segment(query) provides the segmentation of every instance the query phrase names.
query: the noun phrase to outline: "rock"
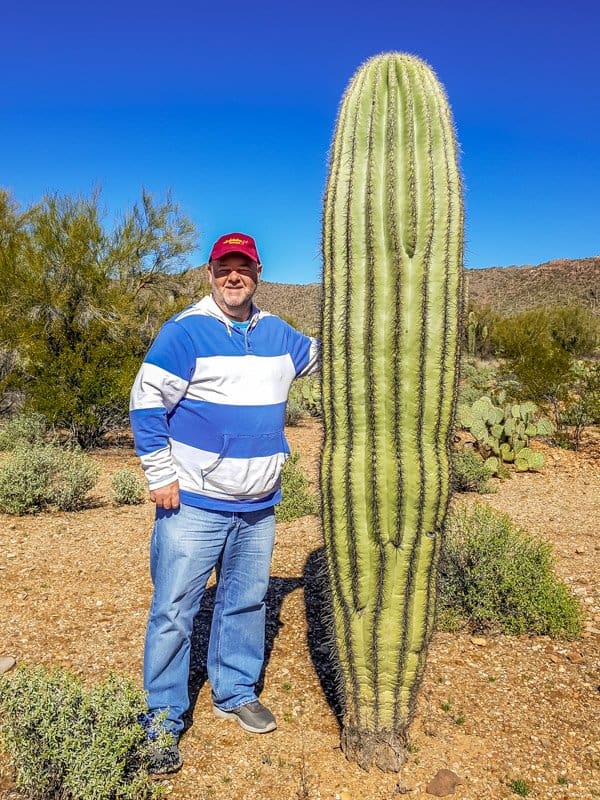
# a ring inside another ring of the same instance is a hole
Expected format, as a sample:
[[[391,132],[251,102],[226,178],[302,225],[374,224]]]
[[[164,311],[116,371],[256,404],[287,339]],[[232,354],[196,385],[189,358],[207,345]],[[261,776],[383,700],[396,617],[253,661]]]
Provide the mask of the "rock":
[[[554,653],[552,654],[550,654],[549,658],[553,663],[557,664],[561,662],[561,658],[557,655]]]
[[[576,548],[575,549],[575,553],[579,555],[582,555],[586,553],[585,549],[578,547]]]
[[[28,593],[24,591],[17,593],[17,598],[20,600],[24,600],[28,597]]]
[[[464,782],[457,774],[450,770],[446,769],[440,769],[429,783],[426,788],[427,793],[435,796],[442,797],[454,794],[456,787]]]
[[[486,638],[474,636],[470,638],[470,642],[476,646],[485,647],[488,643]]]
[[[567,656],[570,662],[576,664],[583,662],[584,659],[580,652],[575,651],[571,651]]]
[[[13,668],[16,664],[15,658],[11,657],[0,657],[0,674],[6,673]]]
[[[352,800],[350,793],[347,791],[342,791],[340,794],[340,800]]]

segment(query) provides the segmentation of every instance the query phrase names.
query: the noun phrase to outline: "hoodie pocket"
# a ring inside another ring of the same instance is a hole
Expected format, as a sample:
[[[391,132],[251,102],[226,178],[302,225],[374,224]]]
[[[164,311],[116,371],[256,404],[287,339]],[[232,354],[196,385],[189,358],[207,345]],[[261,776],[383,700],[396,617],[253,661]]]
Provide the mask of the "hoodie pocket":
[[[221,451],[215,462],[201,472],[203,490],[208,494],[238,498],[252,498],[270,493],[279,487],[281,470],[290,452],[283,432],[279,431],[274,433],[248,436],[234,436],[225,434]]]

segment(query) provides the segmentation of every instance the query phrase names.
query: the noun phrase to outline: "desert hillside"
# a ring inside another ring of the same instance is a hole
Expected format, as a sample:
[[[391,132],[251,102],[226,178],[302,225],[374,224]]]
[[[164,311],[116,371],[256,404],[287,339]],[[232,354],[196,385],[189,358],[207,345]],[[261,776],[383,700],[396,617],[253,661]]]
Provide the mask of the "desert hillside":
[[[487,305],[499,312],[507,314],[542,305],[563,305],[576,302],[584,304],[600,316],[600,256],[588,258],[573,260],[560,259],[546,262],[536,266],[516,266],[466,270],[469,299],[480,305]],[[257,304],[266,310],[288,317],[303,329],[311,332],[318,330],[321,289],[320,284],[297,285],[266,282],[260,284],[256,297]]]

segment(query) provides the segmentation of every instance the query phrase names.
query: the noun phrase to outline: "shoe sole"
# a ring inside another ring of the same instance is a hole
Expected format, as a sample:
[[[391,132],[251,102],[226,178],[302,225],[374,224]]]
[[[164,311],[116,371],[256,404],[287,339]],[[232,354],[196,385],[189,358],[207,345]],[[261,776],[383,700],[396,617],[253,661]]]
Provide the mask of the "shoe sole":
[[[246,731],[251,733],[262,734],[270,732],[276,729],[277,725],[276,722],[271,723],[267,726],[263,728],[256,728],[244,722],[236,713],[225,711],[213,705],[213,710],[214,716],[220,719],[231,720],[236,722]]]
[[[149,769],[148,772],[149,778],[153,779],[154,778],[159,779],[165,775],[174,773],[178,771],[182,768],[183,764],[183,759],[180,759],[178,763],[167,768],[159,770],[155,770]]]

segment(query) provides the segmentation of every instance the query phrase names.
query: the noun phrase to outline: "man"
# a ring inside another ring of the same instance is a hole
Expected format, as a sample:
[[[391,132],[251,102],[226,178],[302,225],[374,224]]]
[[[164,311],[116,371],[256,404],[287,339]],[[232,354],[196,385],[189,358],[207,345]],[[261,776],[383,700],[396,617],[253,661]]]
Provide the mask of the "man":
[[[266,734],[277,726],[272,713],[259,702],[254,690],[264,661],[265,606],[274,536],[274,505],[281,501],[280,471],[289,453],[284,431],[286,401],[292,380],[315,370],[318,357],[317,341],[302,334],[277,317],[257,309],[252,302],[262,268],[254,239],[246,234],[234,233],[220,237],[210,251],[208,276],[212,293],[172,318],[161,328],[136,378],[131,395],[131,421],[136,447],[149,483],[150,496],[157,506],[151,545],[151,569],[154,591],[147,627],[144,657],[144,686],[148,696],[148,713],[141,719],[151,738],[156,738],[157,726],[173,735],[168,745],[160,735],[152,749],[151,772],[175,772],[182,763],[177,745],[189,699],[187,689],[192,625],[212,569],[221,562],[207,661],[215,716],[236,721],[247,731]]]

